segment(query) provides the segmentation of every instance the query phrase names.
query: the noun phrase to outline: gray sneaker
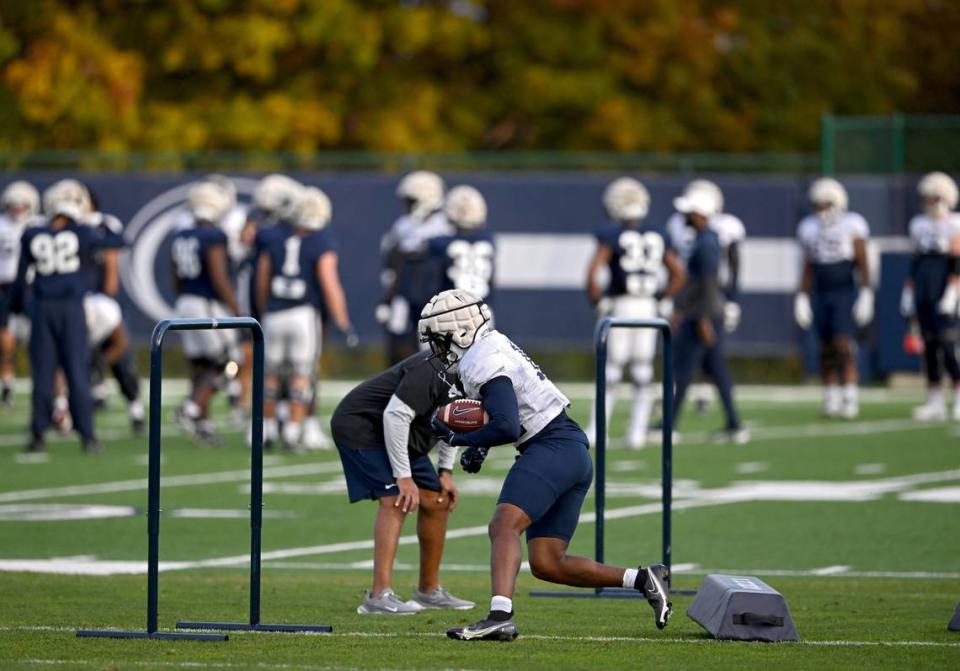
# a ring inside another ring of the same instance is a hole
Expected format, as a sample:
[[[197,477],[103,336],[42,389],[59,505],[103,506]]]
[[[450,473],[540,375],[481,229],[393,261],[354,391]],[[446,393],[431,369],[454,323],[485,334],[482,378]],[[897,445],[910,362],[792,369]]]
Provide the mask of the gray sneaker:
[[[402,601],[393,591],[388,589],[383,591],[379,596],[373,596],[370,591],[365,591],[363,601],[357,609],[357,613],[362,614],[410,615],[423,610],[422,606],[412,603]]]
[[[454,596],[442,586],[438,586],[436,589],[430,592],[423,592],[416,588],[410,601],[426,609],[439,609],[470,610],[476,606],[474,602],[458,598]]]

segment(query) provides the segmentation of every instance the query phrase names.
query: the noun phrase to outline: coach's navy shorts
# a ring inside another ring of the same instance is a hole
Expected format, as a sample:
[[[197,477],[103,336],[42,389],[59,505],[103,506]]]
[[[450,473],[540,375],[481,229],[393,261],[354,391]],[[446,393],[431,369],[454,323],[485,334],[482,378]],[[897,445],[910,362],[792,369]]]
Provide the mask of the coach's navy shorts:
[[[336,444],[343,467],[350,502],[396,495],[400,493],[385,449],[354,449]],[[419,488],[440,492],[441,487],[438,475],[429,457],[425,455],[411,460],[412,478]]]
[[[0,329],[6,329],[8,325],[10,313],[9,309],[12,296],[12,284],[0,284]]]
[[[522,452],[506,477],[498,501],[515,505],[527,513],[534,523],[526,530],[527,540],[539,537],[555,537],[569,543],[578,524],[580,511],[593,477],[593,467],[585,435],[574,422],[561,415],[564,421],[559,427],[557,420],[526,443]]]
[[[813,293],[811,302],[814,314],[814,326],[819,338],[823,340],[830,340],[839,336],[856,336],[857,328],[852,313],[857,293],[855,288],[848,289],[836,289]]]

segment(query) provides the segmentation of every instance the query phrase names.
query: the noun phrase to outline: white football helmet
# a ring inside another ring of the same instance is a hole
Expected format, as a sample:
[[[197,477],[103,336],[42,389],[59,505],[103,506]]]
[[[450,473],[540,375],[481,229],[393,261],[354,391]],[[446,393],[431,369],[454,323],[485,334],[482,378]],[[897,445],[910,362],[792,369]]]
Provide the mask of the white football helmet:
[[[205,181],[194,184],[189,190],[187,198],[187,206],[192,215],[199,221],[218,223],[229,210],[231,206],[230,200],[222,187],[210,181]]]
[[[639,221],[646,217],[649,210],[650,197],[648,192],[641,182],[631,177],[620,177],[609,184],[604,191],[602,201],[608,216],[618,222]]]
[[[683,214],[697,214],[707,218],[719,213],[718,202],[715,194],[706,189],[693,189],[686,192],[673,200],[674,209]]]
[[[296,216],[296,212],[302,194],[303,186],[295,180],[285,175],[279,174],[270,174],[261,179],[255,188],[253,197],[254,205],[269,216],[281,219],[290,219]]]
[[[435,211],[443,207],[445,184],[441,177],[435,173],[421,170],[412,172],[403,177],[398,186],[396,192],[397,197],[409,201],[411,205],[410,215],[422,221]]]
[[[40,197],[36,187],[25,181],[19,180],[11,183],[5,188],[0,196],[0,207],[4,211],[10,213],[16,221],[20,221],[39,214],[40,209]]]
[[[941,218],[954,209],[958,203],[958,188],[956,182],[948,175],[942,172],[931,172],[924,176],[918,184],[919,195],[926,201],[931,201],[924,205],[928,215],[934,218]]]
[[[54,183],[43,192],[43,208],[44,214],[51,218],[58,216],[64,216],[75,221],[79,221],[91,211],[91,205],[88,190],[78,181],[73,179],[64,179]]]
[[[481,228],[485,225],[487,216],[487,207],[486,202],[481,193],[472,186],[460,185],[450,190],[446,198],[444,209],[448,220],[459,229],[472,230]]]
[[[216,185],[222,189],[230,202],[230,210],[237,205],[237,194],[236,187],[231,178],[221,174],[215,173],[206,176],[205,180]]]
[[[323,191],[315,187],[307,187],[303,189],[297,212],[296,225],[301,228],[314,231],[324,229],[328,224],[332,216],[332,207],[330,199]]]
[[[420,341],[429,344],[432,351],[447,366],[457,363],[469,347],[473,345],[479,329],[492,320],[490,308],[480,299],[466,291],[455,289],[444,291],[434,296],[422,310],[418,326]]]
[[[722,213],[724,206],[724,198],[723,193],[717,184],[709,180],[703,179],[696,179],[687,184],[684,190],[684,195],[687,195],[693,191],[702,190],[712,195],[716,203],[716,213]]]
[[[828,220],[847,210],[848,202],[847,192],[841,183],[832,177],[822,177],[812,183],[808,191],[808,198],[817,210]]]

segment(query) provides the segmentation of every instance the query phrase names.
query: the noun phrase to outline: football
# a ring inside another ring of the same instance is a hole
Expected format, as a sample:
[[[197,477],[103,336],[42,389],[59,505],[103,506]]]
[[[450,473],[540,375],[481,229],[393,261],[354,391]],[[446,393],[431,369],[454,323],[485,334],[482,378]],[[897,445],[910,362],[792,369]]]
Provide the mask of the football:
[[[472,431],[484,426],[489,419],[481,401],[469,399],[458,399],[440,408],[437,415],[440,420],[453,431],[460,433]]]

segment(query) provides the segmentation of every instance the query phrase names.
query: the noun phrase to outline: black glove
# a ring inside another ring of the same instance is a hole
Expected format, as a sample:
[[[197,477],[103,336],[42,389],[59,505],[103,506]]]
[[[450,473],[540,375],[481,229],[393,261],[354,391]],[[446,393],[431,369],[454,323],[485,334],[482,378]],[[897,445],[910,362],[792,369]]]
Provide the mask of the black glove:
[[[461,466],[466,473],[478,473],[481,469],[483,463],[488,453],[490,448],[486,447],[472,446],[467,449],[461,454],[460,461]]]

